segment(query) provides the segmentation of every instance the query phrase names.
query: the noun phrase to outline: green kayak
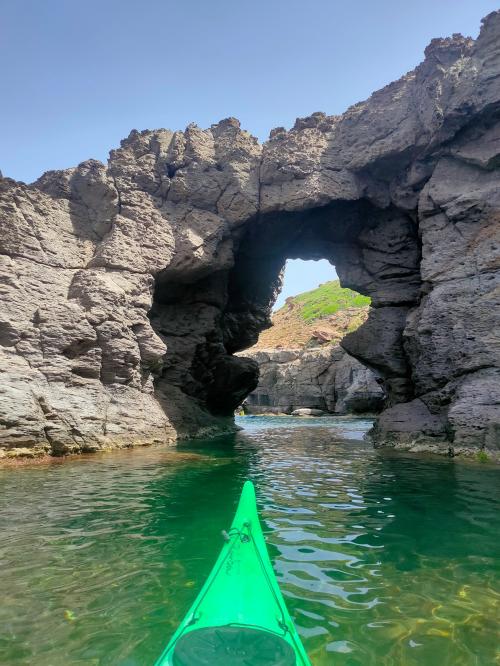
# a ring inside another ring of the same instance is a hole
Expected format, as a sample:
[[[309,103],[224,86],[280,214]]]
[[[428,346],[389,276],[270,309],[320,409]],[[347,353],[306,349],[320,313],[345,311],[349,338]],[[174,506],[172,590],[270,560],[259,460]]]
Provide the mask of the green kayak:
[[[259,521],[253,484],[248,480],[244,486],[236,513],[230,531],[223,533],[226,542],[208,578],[198,596],[157,662],[156,666],[310,666],[309,660],[288,612],[273,571]]]

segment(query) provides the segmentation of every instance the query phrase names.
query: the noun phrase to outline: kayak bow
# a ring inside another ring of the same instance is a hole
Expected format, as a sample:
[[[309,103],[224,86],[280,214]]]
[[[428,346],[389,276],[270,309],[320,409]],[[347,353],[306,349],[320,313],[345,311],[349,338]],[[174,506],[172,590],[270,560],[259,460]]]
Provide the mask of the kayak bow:
[[[247,480],[244,485],[237,510],[230,531],[223,533],[226,542],[204,586],[155,666],[311,666],[309,660],[289,614],[274,574],[259,521],[253,483]]]

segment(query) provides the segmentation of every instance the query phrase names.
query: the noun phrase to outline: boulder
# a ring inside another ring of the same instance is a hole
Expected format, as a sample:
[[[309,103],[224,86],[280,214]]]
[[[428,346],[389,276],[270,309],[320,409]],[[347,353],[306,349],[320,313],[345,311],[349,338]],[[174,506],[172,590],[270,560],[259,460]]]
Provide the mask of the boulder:
[[[323,411],[318,409],[304,408],[300,408],[292,411],[292,416],[299,417],[319,417],[324,415],[326,413]]]

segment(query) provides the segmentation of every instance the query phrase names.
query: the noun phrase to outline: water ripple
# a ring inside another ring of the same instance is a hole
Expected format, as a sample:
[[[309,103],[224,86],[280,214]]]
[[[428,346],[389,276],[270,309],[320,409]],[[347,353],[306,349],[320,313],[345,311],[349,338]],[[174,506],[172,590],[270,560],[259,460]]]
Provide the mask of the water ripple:
[[[143,666],[153,662],[201,586],[220,547],[220,529],[228,526],[244,478],[256,481],[263,524],[276,575],[314,666],[491,666],[498,659],[497,619],[500,611],[498,534],[500,525],[499,472],[495,469],[411,456],[396,456],[372,450],[361,438],[370,421],[328,418],[300,421],[290,418],[241,419],[245,432],[216,441],[189,443],[179,453],[150,449],[76,459],[68,463],[0,471],[0,574],[2,582],[0,613],[0,663],[11,665]]]

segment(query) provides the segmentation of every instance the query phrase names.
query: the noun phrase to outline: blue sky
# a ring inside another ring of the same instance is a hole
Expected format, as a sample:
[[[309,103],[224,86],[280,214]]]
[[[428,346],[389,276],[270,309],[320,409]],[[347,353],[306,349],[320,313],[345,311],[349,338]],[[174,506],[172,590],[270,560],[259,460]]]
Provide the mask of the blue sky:
[[[316,288],[319,284],[336,279],[337,275],[334,267],[327,260],[311,261],[305,261],[298,259],[287,261],[282,291],[278,297],[274,306],[275,311],[283,305],[287,297],[295,295]]]
[[[431,38],[459,32],[477,37],[481,18],[498,7],[498,0],[307,0],[44,0],[0,1],[0,61],[2,65],[2,102],[0,106],[0,167],[4,175],[30,182],[49,169],[67,168],[91,157],[105,161],[108,153],[130,130],[163,127],[182,129],[192,121],[205,128],[227,116],[238,116],[243,127],[264,141],[274,126],[290,127],[296,118],[320,110],[336,115],[414,67],[422,60],[424,49]],[[315,268],[312,264],[306,276],[314,275]]]

